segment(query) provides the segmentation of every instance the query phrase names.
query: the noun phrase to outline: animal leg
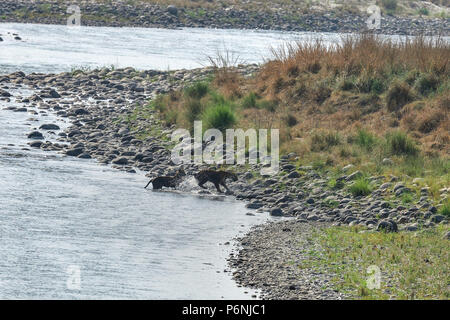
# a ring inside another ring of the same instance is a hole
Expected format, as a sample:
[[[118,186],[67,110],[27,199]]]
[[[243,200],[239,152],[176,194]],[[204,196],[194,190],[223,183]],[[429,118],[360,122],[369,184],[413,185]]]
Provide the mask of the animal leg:
[[[229,193],[230,191],[230,189],[226,186],[225,182],[222,182],[221,184],[224,188],[225,186],[225,188]]]
[[[204,183],[206,182],[201,182],[200,184],[200,181],[198,185],[202,188],[205,189],[206,189],[208,188],[204,186]]]
[[[219,193],[222,193],[222,189],[221,191],[219,183],[214,183],[214,184],[216,188]]]

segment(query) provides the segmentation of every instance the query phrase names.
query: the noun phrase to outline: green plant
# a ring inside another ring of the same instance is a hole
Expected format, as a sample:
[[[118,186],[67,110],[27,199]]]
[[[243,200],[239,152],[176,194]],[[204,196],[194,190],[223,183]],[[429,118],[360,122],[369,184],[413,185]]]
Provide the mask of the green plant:
[[[362,177],[358,179],[350,186],[350,188],[349,189],[353,196],[365,196],[369,195],[372,191],[372,188],[369,181],[366,178]]]
[[[401,195],[401,200],[403,204],[407,204],[412,203],[414,199],[412,194],[410,192],[406,192]]]
[[[428,16],[430,12],[429,12],[428,8],[422,7],[421,9],[420,7],[417,11],[419,15],[423,15]]]
[[[418,92],[424,96],[427,96],[438,89],[439,85],[440,85],[439,80],[435,75],[431,74],[421,74],[417,80],[416,79],[415,87]]]
[[[331,179],[328,183],[328,186],[332,189],[340,189],[344,187],[344,184],[342,180]]]
[[[253,92],[251,92],[245,96],[242,101],[242,107],[245,109],[252,108],[256,108],[257,106],[257,95]]]
[[[186,103],[186,107],[185,116],[188,121],[191,125],[193,124],[195,120],[198,120],[203,110],[203,106],[202,104],[199,100],[193,99],[189,99]]]
[[[314,132],[311,137],[311,150],[314,151],[322,151],[327,150],[332,147],[340,144],[340,135],[336,132]]]
[[[208,83],[204,82],[198,82],[190,86],[185,89],[185,92],[188,97],[196,99],[200,99],[205,96],[208,92],[209,91],[209,87]]]
[[[416,144],[412,139],[407,136],[407,134],[401,131],[394,131],[386,134],[386,139],[388,151],[390,154],[397,155],[402,155],[415,156],[420,152]]]
[[[217,129],[221,131],[224,131],[229,128],[233,127],[236,122],[236,117],[234,112],[231,106],[227,104],[220,104],[214,105],[206,109],[203,115],[203,119],[206,126],[206,129],[213,128]]]
[[[385,89],[384,83],[382,79],[369,75],[366,73],[362,74],[357,80],[355,84],[359,91],[363,93],[368,93],[372,92],[377,94],[381,94]]]
[[[376,138],[374,135],[367,131],[363,129],[359,129],[355,140],[358,145],[363,148],[369,151],[373,149],[373,148],[376,143]]]
[[[447,198],[447,199],[440,208],[439,211],[440,214],[450,218],[450,198]]]

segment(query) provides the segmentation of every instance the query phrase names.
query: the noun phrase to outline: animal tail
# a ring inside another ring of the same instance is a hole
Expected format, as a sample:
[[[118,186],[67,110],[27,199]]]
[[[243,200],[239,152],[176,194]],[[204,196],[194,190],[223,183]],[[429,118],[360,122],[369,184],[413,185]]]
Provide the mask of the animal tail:
[[[151,179],[144,188],[147,188],[148,187],[150,183],[152,183],[154,179]]]

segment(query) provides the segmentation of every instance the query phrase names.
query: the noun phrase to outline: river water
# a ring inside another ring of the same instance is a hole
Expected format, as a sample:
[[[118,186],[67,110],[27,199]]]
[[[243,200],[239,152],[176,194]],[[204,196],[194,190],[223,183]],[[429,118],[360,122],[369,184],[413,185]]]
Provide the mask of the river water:
[[[84,160],[28,148],[26,133],[44,123],[55,123],[64,128],[67,124],[49,115],[32,116],[0,109],[0,299],[12,298],[25,299],[148,299],[230,299],[251,298],[244,288],[238,288],[224,269],[231,246],[223,244],[250,227],[267,219],[267,214],[248,215],[243,203],[224,198],[210,198],[170,192],[155,192],[144,189],[147,179],[141,174],[128,174],[98,164],[93,160]],[[11,104],[0,102],[0,108]]]
[[[285,43],[320,38],[327,43],[337,41],[342,37],[337,34],[331,33],[310,33],[240,30],[231,30],[188,28],[178,30],[143,28],[77,27],[70,27],[57,25],[17,24],[0,24],[0,33],[4,41],[0,43],[0,73],[10,73],[14,71],[50,73],[68,71],[74,68],[108,66],[163,70],[201,67],[209,64],[208,56],[215,57],[219,53],[229,52],[230,60],[246,63],[257,63],[270,56],[270,47],[276,48]],[[14,40],[13,33],[17,33],[23,41]]]

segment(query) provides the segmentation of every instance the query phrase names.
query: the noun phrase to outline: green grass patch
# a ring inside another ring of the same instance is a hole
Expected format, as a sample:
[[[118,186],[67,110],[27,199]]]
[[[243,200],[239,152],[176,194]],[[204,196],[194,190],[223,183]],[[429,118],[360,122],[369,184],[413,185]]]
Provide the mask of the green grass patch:
[[[440,208],[439,210],[439,214],[443,215],[447,217],[450,217],[450,198],[447,198],[447,199]]]
[[[231,128],[235,125],[236,121],[236,116],[234,112],[232,107],[228,104],[217,104],[206,109],[203,115],[204,127],[205,129],[214,128],[224,132],[226,129]]]
[[[416,144],[412,139],[407,136],[407,134],[401,131],[393,131],[386,135],[386,140],[387,144],[388,152],[393,155],[400,155],[415,156],[419,154],[419,149]]]
[[[300,267],[305,268],[312,268],[317,271],[335,275],[332,280],[335,289],[358,299],[450,299],[450,292],[448,286],[450,281],[449,268],[450,270],[449,240],[443,238],[444,234],[450,230],[450,226],[440,225],[435,228],[422,230],[415,233],[407,232],[392,233],[376,232],[361,232],[362,228],[354,227],[331,227],[315,231],[310,240],[314,243],[318,243],[321,249],[310,254],[308,259],[303,261]],[[380,271],[380,287],[369,289],[368,285],[371,274],[367,271],[370,266],[376,266]]]
[[[367,179],[363,177],[362,177],[358,179],[349,187],[349,190],[352,194],[354,196],[366,196],[372,193],[372,187]]]

